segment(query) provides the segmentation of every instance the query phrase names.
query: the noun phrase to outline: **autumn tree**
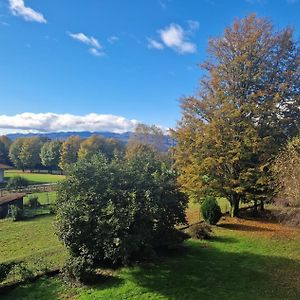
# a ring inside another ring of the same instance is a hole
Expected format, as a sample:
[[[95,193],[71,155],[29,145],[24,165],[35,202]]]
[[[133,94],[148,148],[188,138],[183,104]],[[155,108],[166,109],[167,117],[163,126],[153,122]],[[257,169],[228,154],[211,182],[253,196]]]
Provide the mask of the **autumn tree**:
[[[299,69],[300,61],[300,50],[298,44],[294,41],[292,28],[286,28],[277,32],[270,21],[264,18],[259,18],[252,14],[244,19],[235,21],[231,27],[225,29],[224,35],[209,41],[209,58],[202,66],[205,76],[201,78],[199,93],[195,96],[182,99],[182,117],[174,134],[178,141],[176,149],[176,163],[181,173],[180,180],[183,189],[193,198],[200,199],[207,194],[226,197],[232,206],[231,215],[235,217],[238,213],[240,201],[259,201],[263,203],[272,196],[273,191],[271,187],[270,165],[279,148],[285,141],[299,132],[300,116],[300,99],[299,95],[300,81]]]
[[[29,138],[25,138],[23,141],[20,153],[19,154],[19,159],[23,168],[27,168],[31,170],[32,170],[36,167],[41,164],[40,154],[41,150],[42,147],[45,141],[45,139],[38,137],[33,137]]]
[[[74,163],[77,161],[78,157],[78,151],[80,147],[81,140],[79,136],[71,136],[63,142],[60,152],[60,158],[59,167],[63,170],[70,164]]]
[[[163,130],[155,125],[150,125],[142,124],[142,123],[137,125],[135,129],[128,142],[129,145],[134,145],[139,144],[150,145],[156,149],[162,152],[166,150],[164,144],[165,138]]]
[[[298,136],[289,141],[285,147],[280,151],[276,158],[275,162],[272,167],[273,173],[276,179],[276,187],[278,188],[278,192],[277,197],[285,201],[288,205],[293,206],[300,206],[300,137]]]
[[[62,144],[59,140],[54,140],[52,141],[47,142],[42,146],[41,150],[40,155],[42,165],[46,167],[51,171],[53,170],[57,170],[59,167],[60,156],[60,152]]]

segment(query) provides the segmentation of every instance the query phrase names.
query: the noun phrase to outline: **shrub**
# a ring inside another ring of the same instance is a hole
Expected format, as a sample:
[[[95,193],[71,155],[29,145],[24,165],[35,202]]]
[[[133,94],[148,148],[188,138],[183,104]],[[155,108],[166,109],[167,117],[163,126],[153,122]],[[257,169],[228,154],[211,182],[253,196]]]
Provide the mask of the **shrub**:
[[[38,199],[38,196],[34,195],[30,195],[28,201],[28,207],[31,208],[37,208],[41,206],[41,205]]]
[[[96,278],[96,274],[94,268],[93,260],[90,258],[83,256],[80,256],[76,257],[70,257],[66,263],[62,271],[63,271],[63,275],[66,281],[67,282],[76,285],[82,283],[86,284],[94,282]]]
[[[121,264],[125,265],[139,259],[148,257],[156,253],[158,249],[171,247],[182,242],[184,237],[175,229],[175,225],[186,224],[185,213],[188,199],[180,192],[176,179],[176,174],[165,166],[161,161],[153,157],[151,153],[141,154],[124,161],[114,160],[110,162],[102,155],[95,156],[90,160],[83,159],[69,168],[67,179],[61,183],[56,204],[57,212],[57,220],[56,224],[58,235],[63,242],[69,249],[72,255],[76,257],[83,255],[83,250],[88,253],[93,261],[102,264]]]
[[[29,181],[25,178],[21,176],[14,176],[9,179],[7,186],[8,189],[18,189],[26,187],[29,185]]]
[[[10,262],[6,263],[0,263],[0,282],[5,280],[13,268],[15,267],[16,263],[14,262]]]
[[[211,227],[207,223],[203,222],[195,224],[194,224],[189,227],[187,231],[187,232],[191,238],[196,239],[202,240],[209,239],[213,237],[213,235]]]
[[[10,214],[13,221],[19,221],[23,219],[24,218],[24,214],[23,209],[22,209],[16,205],[11,205],[10,208]]]
[[[204,220],[208,223],[212,225],[216,225],[220,219],[222,215],[221,210],[215,198],[211,196],[208,196],[204,201],[201,206],[201,213]]]

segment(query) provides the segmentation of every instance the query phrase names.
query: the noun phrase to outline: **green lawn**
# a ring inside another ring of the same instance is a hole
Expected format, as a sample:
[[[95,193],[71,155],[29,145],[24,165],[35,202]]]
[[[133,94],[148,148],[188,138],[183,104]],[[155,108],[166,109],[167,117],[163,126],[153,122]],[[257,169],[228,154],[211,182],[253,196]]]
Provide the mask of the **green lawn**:
[[[54,216],[44,216],[42,217],[38,217],[24,221],[14,222],[8,219],[4,220],[0,220],[0,246],[1,252],[0,259],[0,263],[12,261],[24,261],[31,270],[41,270],[45,268],[53,268],[62,266],[66,256],[66,252],[63,246],[59,242],[54,232],[53,224]]]
[[[3,299],[105,299],[133,299],[137,300],[150,299],[168,299],[172,300],[201,299],[300,299],[300,231],[289,230],[277,225],[269,224],[268,226],[260,222],[245,221],[246,223],[225,223],[215,229],[216,237],[213,241],[204,242],[191,240],[186,242],[185,249],[178,253],[170,253],[167,257],[159,259],[155,262],[129,268],[125,268],[113,274],[113,276],[92,287],[72,289],[65,286],[59,277],[40,280],[33,284],[24,285],[3,296]],[[50,233],[50,218],[35,221],[40,232],[31,237],[32,242],[28,248],[16,250],[20,253],[12,255],[22,256],[24,252],[33,253],[39,248],[37,252],[41,253],[43,248],[45,253],[44,258],[48,259],[47,254],[51,248],[51,243],[55,247],[57,255],[61,249],[56,240]],[[4,249],[4,255],[7,260],[11,256],[16,245],[23,245],[24,236],[16,232],[16,228],[10,227],[13,232],[14,239],[8,237],[6,231],[1,233],[6,240],[2,241],[1,249]],[[40,235],[44,237],[49,235],[48,241],[41,239]],[[31,246],[36,249],[30,250]],[[60,259],[59,255],[54,257]],[[6,243],[10,243],[9,248]]]
[[[5,180],[7,180],[12,177],[17,176],[21,176],[29,180],[30,184],[34,184],[51,183],[55,183],[60,181],[64,179],[66,177],[63,175],[43,174],[39,173],[31,173],[23,172],[19,170],[7,170],[9,171],[5,171]]]
[[[57,197],[57,192],[53,191],[54,192],[46,192],[36,193],[30,194],[38,197],[38,200],[42,205],[54,203]],[[28,196],[24,197],[24,204],[27,204],[29,199],[30,195],[26,195]]]

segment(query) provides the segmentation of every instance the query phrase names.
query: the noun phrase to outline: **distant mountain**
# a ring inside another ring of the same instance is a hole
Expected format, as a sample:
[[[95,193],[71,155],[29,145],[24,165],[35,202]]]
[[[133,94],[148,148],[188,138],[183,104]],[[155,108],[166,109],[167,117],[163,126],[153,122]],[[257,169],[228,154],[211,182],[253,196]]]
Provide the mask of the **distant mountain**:
[[[133,133],[131,132],[120,133],[106,132],[98,132],[83,131],[79,132],[62,132],[40,133],[31,133],[23,134],[21,133],[9,134],[6,136],[12,140],[19,138],[33,137],[36,136],[42,137],[46,137],[52,140],[64,140],[71,136],[75,136],[74,135],[78,136],[83,139],[87,138],[95,134],[98,134],[103,136],[106,138],[114,138],[121,141],[125,143],[127,143],[130,137]],[[170,146],[174,145],[174,141],[171,137],[166,135],[165,138],[164,145],[167,150]]]

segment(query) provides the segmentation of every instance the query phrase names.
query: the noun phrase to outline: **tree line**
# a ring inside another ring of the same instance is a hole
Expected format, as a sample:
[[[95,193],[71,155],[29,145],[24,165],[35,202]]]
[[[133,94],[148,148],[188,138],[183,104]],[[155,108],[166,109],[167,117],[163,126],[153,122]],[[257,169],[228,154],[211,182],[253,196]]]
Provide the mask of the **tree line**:
[[[102,153],[110,160],[115,154],[124,152],[124,144],[116,139],[110,138],[106,138],[100,135],[93,135],[85,140],[77,136],[72,136],[64,141],[52,140],[42,137],[18,138],[14,142],[5,136],[0,136],[0,162],[12,165],[18,169],[26,170],[27,169],[31,170],[43,168],[48,170],[51,172],[55,170],[65,170],[66,166],[73,163],[82,158],[88,158],[97,153]]]

